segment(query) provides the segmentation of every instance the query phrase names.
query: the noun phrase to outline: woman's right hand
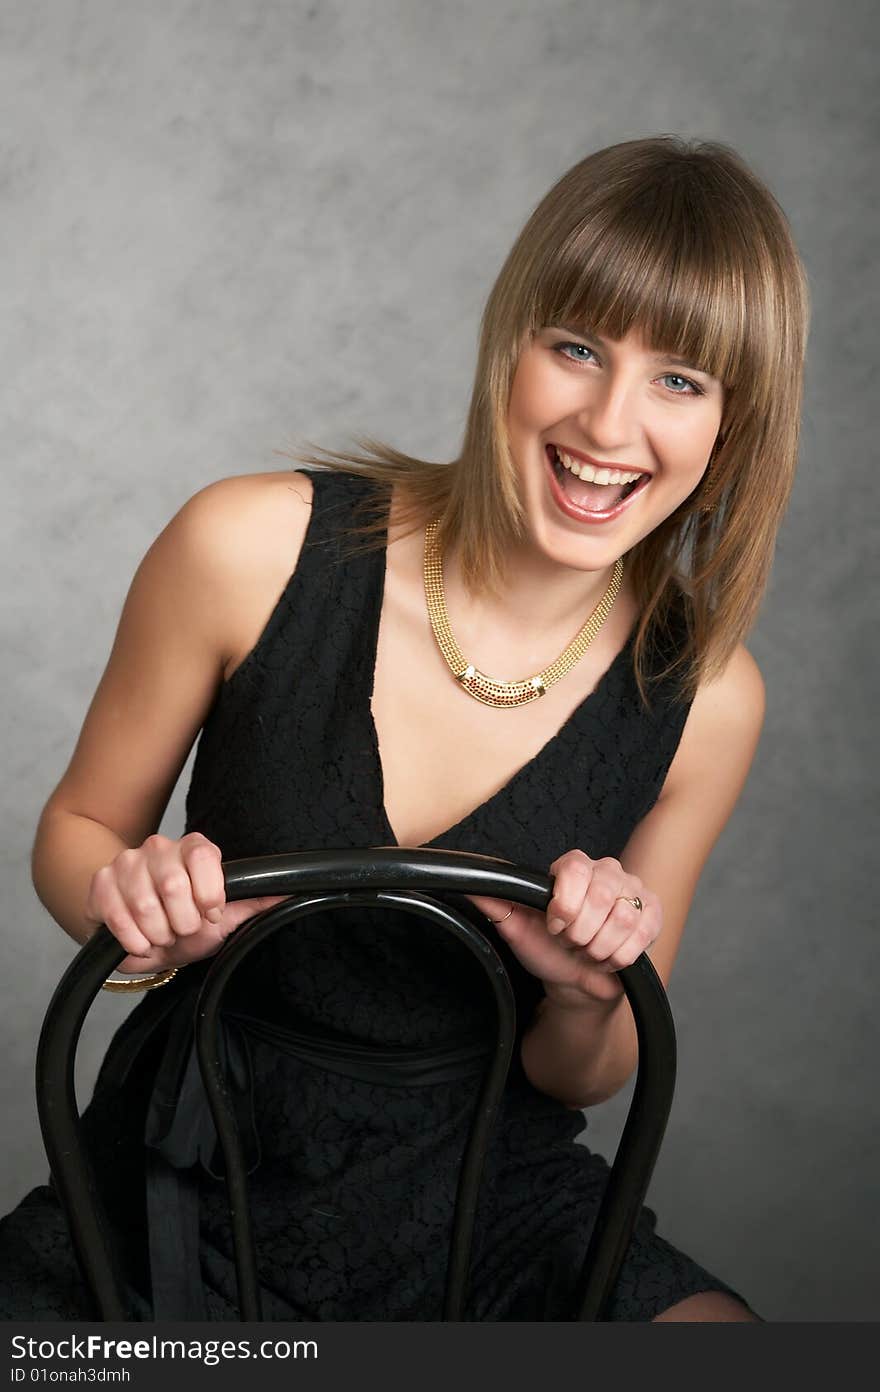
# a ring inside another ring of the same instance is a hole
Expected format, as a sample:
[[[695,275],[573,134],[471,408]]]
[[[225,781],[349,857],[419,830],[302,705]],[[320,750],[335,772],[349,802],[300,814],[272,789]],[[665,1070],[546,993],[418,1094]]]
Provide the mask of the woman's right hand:
[[[86,918],[95,925],[105,924],[129,955],[118,965],[119,973],[144,974],[186,964],[216,954],[223,942],[243,921],[290,896],[263,896],[226,902],[221,850],[201,833],[192,831],[177,841],[156,833],[148,837],[140,847],[123,850],[112,862],[96,871],[91,881],[85,909]]]

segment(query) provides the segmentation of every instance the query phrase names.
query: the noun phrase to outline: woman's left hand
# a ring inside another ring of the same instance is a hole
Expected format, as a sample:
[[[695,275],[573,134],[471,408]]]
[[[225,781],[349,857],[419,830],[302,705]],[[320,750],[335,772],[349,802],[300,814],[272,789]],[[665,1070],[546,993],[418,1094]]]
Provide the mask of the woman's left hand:
[[[542,980],[548,997],[563,1006],[576,1006],[588,999],[607,1002],[616,1000],[624,993],[616,971],[633,963],[655,941],[662,929],[662,908],[658,896],[644,886],[639,878],[624,871],[619,861],[609,857],[593,860],[581,850],[569,850],[550,865],[550,872],[556,879],[546,914],[515,903],[510,914],[511,901],[481,896],[467,896],[478,909],[496,923],[497,930],[527,970]],[[644,906],[640,911],[627,900],[638,897]]]

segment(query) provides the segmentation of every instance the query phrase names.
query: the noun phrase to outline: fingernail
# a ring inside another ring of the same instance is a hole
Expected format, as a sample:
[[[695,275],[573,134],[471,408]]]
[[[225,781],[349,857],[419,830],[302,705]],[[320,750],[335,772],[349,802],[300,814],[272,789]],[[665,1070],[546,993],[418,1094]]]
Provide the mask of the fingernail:
[[[548,930],[551,934],[558,935],[566,926],[565,921],[558,917],[554,917],[548,920]]]
[[[216,907],[207,911],[205,916],[210,922],[215,924],[221,920],[222,916],[222,910]]]

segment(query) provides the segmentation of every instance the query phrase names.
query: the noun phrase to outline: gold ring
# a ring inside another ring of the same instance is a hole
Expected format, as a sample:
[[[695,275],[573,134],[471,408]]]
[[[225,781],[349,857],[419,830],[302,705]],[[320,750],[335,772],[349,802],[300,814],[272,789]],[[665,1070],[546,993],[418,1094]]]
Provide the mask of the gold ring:
[[[511,901],[509,913],[499,920],[493,920],[488,918],[489,923],[498,924],[505,922],[511,916],[514,911],[514,905]]]
[[[623,896],[618,896],[618,900],[623,900],[630,903],[635,908],[640,911],[642,911],[644,906],[642,900],[637,896],[633,897]]]

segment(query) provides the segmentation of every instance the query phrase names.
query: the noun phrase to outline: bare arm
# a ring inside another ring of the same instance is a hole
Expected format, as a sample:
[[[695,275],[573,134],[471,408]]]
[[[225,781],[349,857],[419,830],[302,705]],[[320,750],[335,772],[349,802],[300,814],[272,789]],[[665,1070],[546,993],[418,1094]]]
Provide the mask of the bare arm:
[[[276,475],[277,487],[267,486],[265,475],[223,479],[197,492],[168,524],[141,561],[126,599],[108,663],[91,703],[68,768],[42,811],[32,851],[32,880],[40,900],[66,933],[82,943],[94,929],[84,911],[92,876],[124,850],[140,846],[157,829],[182,768],[212,704],[245,612],[253,614],[255,596],[266,594],[268,559],[280,549],[266,544],[274,529],[283,528],[290,570],[295,566],[310,512],[310,483],[292,490]]]
[[[683,736],[658,801],[633,832],[619,864],[658,896],[662,910],[662,930],[647,953],[664,985],[668,985],[699,876],[742,791],[759,739],[765,708],[764,684],[756,662],[741,645],[718,680],[700,690],[693,703]],[[522,1044],[522,1063],[532,1084],[576,1109],[606,1100],[624,1085],[637,1063],[637,1036],[626,997],[608,1001],[590,1000],[564,989],[541,1002]]]

